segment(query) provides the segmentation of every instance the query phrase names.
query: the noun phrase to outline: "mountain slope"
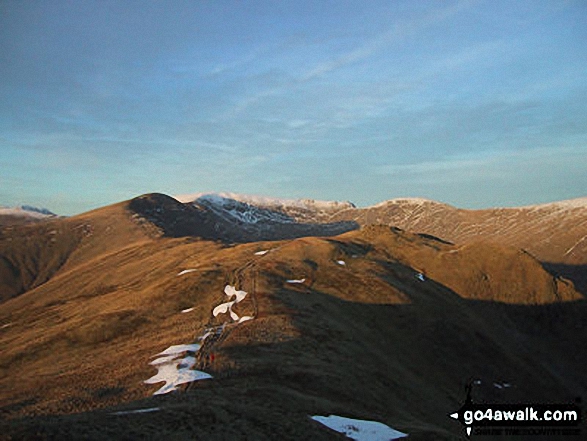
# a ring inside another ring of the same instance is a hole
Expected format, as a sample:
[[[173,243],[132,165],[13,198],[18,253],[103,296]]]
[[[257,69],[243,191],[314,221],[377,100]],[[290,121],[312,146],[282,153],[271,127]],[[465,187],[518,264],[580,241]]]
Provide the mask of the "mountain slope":
[[[587,233],[587,198],[534,206],[514,208],[500,208],[480,210],[463,210],[432,201],[407,199],[393,200],[363,209],[347,210],[334,215],[336,219],[352,219],[363,225],[378,223],[394,225],[404,229],[431,234],[456,243],[467,243],[481,238],[525,249],[543,261],[555,262],[582,263],[586,260],[587,242],[584,238]]]
[[[271,218],[274,225],[286,226],[288,222],[296,221],[314,225],[325,223],[334,226],[341,226],[342,230],[326,231],[335,234],[370,225],[388,225],[441,238],[452,243],[465,245],[481,241],[485,241],[508,247],[523,249],[535,257],[552,272],[572,280],[581,291],[587,295],[587,198],[582,198],[526,207],[473,210],[459,209],[446,204],[419,198],[405,198],[389,200],[370,207],[358,208],[351,203],[302,200],[285,200],[223,193],[217,194],[199,194],[180,197],[181,201],[190,204],[203,204],[222,217],[238,223],[240,228],[262,229],[263,220]],[[327,235],[315,228],[309,235]]]
[[[121,203],[69,218],[48,219],[42,222],[0,228],[0,302],[21,294],[46,282],[58,272],[75,268],[78,263],[88,263],[93,258],[107,252],[111,252],[136,241],[145,240],[156,232],[149,225],[141,226],[132,217],[132,213],[127,210],[127,203]]]
[[[0,305],[0,409],[5,419],[1,434],[18,440],[37,435],[49,439],[122,439],[126,437],[164,439],[275,439],[341,439],[307,417],[334,414],[380,421],[409,434],[412,439],[455,439],[463,433],[460,425],[446,416],[462,405],[465,384],[473,377],[483,381],[475,390],[475,399],[511,402],[557,400],[565,401],[587,392],[583,377],[587,331],[585,300],[568,283],[547,273],[533,257],[514,249],[491,244],[453,245],[439,239],[374,225],[333,237],[309,237],[270,242],[231,243],[194,237],[165,217],[176,209],[181,216],[203,216],[206,210],[194,212],[161,195],[148,195],[132,201],[92,212],[69,221],[86,227],[90,234],[74,246],[65,265],[45,282]],[[199,352],[196,368],[212,374],[213,379],[191,384],[186,392],[150,397],[161,386],[142,383],[155,374],[154,356],[172,345],[193,343],[211,326],[222,331]],[[239,325],[223,314],[214,317],[212,310],[226,299],[224,289],[227,283],[249,293],[233,312],[255,318]],[[153,409],[149,413],[113,415],[116,410]],[[513,387],[502,391],[492,383],[508,381]]]
[[[465,210],[432,201],[415,199],[401,199],[388,201],[375,206],[362,209],[350,209],[335,214],[329,221],[354,221],[361,225],[380,224],[393,225],[407,230],[433,235],[457,244],[467,244],[483,240],[507,246],[526,250],[554,272],[571,279],[583,293],[587,294],[587,197],[573,200],[533,206],[514,208],[499,208],[480,210]]]

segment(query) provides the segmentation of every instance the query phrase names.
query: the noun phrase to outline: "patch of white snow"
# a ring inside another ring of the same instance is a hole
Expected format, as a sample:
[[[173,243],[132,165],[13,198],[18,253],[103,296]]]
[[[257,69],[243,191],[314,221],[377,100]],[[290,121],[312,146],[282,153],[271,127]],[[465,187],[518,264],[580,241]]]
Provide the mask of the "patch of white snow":
[[[165,385],[155,392],[154,395],[166,394],[177,389],[179,385],[199,380],[211,378],[211,375],[201,371],[193,370],[192,369],[196,361],[195,357],[189,356],[177,358],[164,363],[157,364],[158,373],[154,376],[143,382],[147,384],[153,384],[165,381]]]
[[[198,344],[183,344],[179,345],[175,345],[171,346],[164,351],[156,355],[167,355],[180,354],[184,352],[195,352],[200,349],[200,345]]]
[[[217,306],[213,309],[213,316],[216,317],[220,314],[222,314],[228,312],[232,306],[235,302],[236,301],[232,301],[230,302],[224,303]]]
[[[266,255],[264,254],[268,253],[269,250],[264,250],[256,252],[254,254],[259,256]]]
[[[178,273],[177,276],[179,276],[196,271],[198,270],[196,269],[188,269],[184,270]]]
[[[230,285],[226,285],[224,291],[226,295],[230,298],[234,296],[236,297],[235,302],[238,303],[243,300],[246,296],[248,292],[236,290],[236,288],[235,287]]]
[[[359,441],[387,441],[402,438],[408,435],[392,428],[382,423],[378,422],[347,418],[335,415],[331,415],[327,417],[321,416],[312,416],[311,418],[316,421],[335,431],[343,434],[349,438]]]
[[[171,354],[173,355],[169,355],[162,357],[160,357],[154,360],[149,363],[151,365],[157,365],[167,363],[177,358],[177,354]]]
[[[300,283],[304,283],[306,279],[304,278],[300,279],[292,279],[286,280],[286,283],[292,283],[290,284]]]

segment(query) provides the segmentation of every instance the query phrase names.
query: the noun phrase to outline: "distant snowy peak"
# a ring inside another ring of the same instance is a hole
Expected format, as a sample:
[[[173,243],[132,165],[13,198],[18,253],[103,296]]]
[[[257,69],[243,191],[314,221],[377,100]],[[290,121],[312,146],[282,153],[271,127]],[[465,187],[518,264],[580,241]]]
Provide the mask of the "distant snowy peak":
[[[298,208],[316,210],[329,211],[333,212],[355,207],[354,203],[347,201],[343,202],[339,201],[325,201],[310,199],[285,199],[225,192],[219,193],[200,193],[176,196],[175,198],[179,201],[185,203],[195,202],[205,200],[209,202],[220,204],[225,204],[226,200],[231,201],[236,201],[260,207],[271,208]]]
[[[254,224],[266,222],[270,222],[287,223],[292,222],[292,218],[281,212],[272,210],[250,203],[244,202],[231,198],[226,198],[218,195],[208,194],[196,198],[196,199],[187,203],[202,205],[229,221],[235,221],[239,223]]]
[[[393,205],[408,206],[417,207],[429,205],[439,205],[448,206],[450,205],[436,201],[424,198],[412,197],[414,198],[397,198],[389,200],[384,201],[374,205],[365,208],[367,209],[372,208],[377,208],[384,207],[389,205]]]
[[[50,217],[56,217],[57,215],[45,208],[39,208],[27,205],[23,205],[16,207],[6,207],[0,206],[0,215],[4,215],[36,218],[40,219]]]
[[[503,207],[487,208],[487,210],[546,210],[557,211],[583,208],[587,208],[587,197],[573,199],[525,206],[513,207]],[[445,203],[423,198],[413,197],[415,198],[398,198],[387,200],[365,208],[365,209],[378,208],[389,206],[395,206],[415,208],[424,207],[443,207],[456,209],[457,208]]]
[[[176,196],[177,201],[190,204],[203,205],[220,215],[231,220],[249,224],[262,223],[314,222],[318,220],[326,220],[334,214],[356,206],[350,202],[328,201],[319,201],[311,199],[285,199],[229,193],[198,193],[196,194]]]
[[[574,199],[565,200],[542,204],[533,205],[521,207],[519,208],[528,209],[566,209],[587,208],[587,197],[583,197]]]

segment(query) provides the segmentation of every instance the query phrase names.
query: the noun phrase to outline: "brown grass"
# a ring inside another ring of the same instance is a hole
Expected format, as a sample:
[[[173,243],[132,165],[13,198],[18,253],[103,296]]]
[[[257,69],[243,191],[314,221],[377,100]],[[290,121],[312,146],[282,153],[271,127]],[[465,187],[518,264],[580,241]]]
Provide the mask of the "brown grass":
[[[587,392],[583,376],[587,335],[585,300],[568,282],[552,276],[532,257],[513,249],[485,244],[460,246],[386,227],[371,227],[332,238],[312,238],[229,246],[209,241],[151,236],[121,207],[66,220],[67,225],[95,225],[91,235],[82,237],[59,270],[42,284],[0,305],[0,332],[0,389],[1,439],[342,439],[310,420],[307,415],[331,413],[381,421],[411,434],[411,439],[456,439],[462,435],[461,426],[446,416],[461,406],[466,382],[480,377],[484,384],[475,391],[475,399],[506,402],[568,400]],[[216,359],[207,369],[215,379],[194,384],[185,392],[163,397],[151,397],[157,386],[142,383],[156,372],[148,363],[155,354],[174,344],[194,342],[207,325],[220,324],[225,318],[212,318],[211,309],[226,299],[222,289],[228,282],[251,293],[238,307],[239,314],[256,314],[257,319],[229,329],[209,350]],[[162,411],[146,414],[113,416],[113,408],[161,407]],[[508,381],[516,386],[504,393],[492,387],[492,381]],[[304,284],[286,284],[290,278],[307,278]],[[180,270],[192,268],[198,270],[178,277]],[[260,249],[272,250],[262,257],[253,254]],[[425,283],[415,278],[417,272],[425,273]],[[179,312],[189,306],[195,309],[186,315]]]

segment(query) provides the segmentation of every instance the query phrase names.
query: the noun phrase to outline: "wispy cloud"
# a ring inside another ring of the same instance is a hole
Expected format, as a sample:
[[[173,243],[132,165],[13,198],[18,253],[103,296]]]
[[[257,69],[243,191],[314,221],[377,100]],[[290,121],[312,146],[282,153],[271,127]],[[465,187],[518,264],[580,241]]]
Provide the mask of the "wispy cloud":
[[[360,46],[337,57],[323,62],[313,67],[300,77],[300,81],[308,81],[339,69],[369,57],[393,43],[409,37],[426,28],[439,23],[455,15],[471,5],[474,2],[467,0],[463,0],[447,7],[435,9],[422,17],[401,21],[397,23],[391,28]]]
[[[233,118],[241,114],[250,108],[270,98],[284,93],[295,94],[308,83],[315,79],[321,78],[340,69],[366,59],[390,46],[394,43],[399,42],[429,27],[439,24],[471,6],[474,2],[470,0],[461,0],[449,6],[435,9],[420,17],[412,18],[406,18],[397,22],[391,27],[377,36],[371,38],[362,44],[348,51],[331,58],[317,62],[308,67],[300,69],[299,73],[290,72],[290,76],[282,78],[279,83],[243,97],[226,112],[224,113],[223,118]],[[253,59],[259,51],[253,53],[232,65],[221,66],[214,71],[219,73]],[[303,66],[305,61],[300,60]]]
[[[389,164],[376,166],[373,171],[376,175],[400,176],[418,180],[422,182],[445,182],[468,181],[472,178],[479,180],[506,178],[510,180],[519,174],[519,170],[529,170],[538,165],[542,167],[548,166],[555,160],[566,162],[574,161],[587,153],[587,147],[574,147],[556,146],[558,147],[503,151],[486,151],[464,154],[457,154],[441,158],[435,161],[424,161],[406,164]]]

